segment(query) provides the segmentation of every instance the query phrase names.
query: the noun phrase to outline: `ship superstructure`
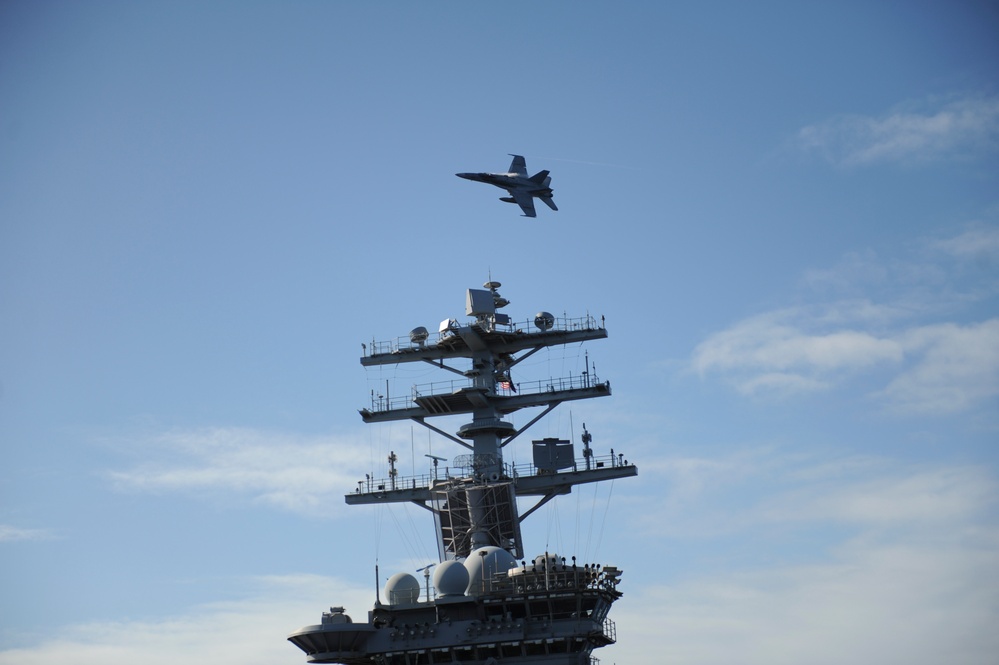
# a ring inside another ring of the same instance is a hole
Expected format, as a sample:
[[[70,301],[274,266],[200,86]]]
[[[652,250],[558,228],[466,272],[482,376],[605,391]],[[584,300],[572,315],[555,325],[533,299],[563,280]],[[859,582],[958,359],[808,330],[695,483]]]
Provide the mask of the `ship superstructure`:
[[[413,478],[398,478],[393,453],[387,479],[365,478],[345,499],[349,505],[411,502],[433,513],[441,559],[433,574],[434,595],[421,600],[422,584],[408,572],[391,576],[365,623],[355,622],[338,606],[323,614],[321,624],[304,627],[288,637],[314,663],[397,665],[460,663],[474,665],[552,664],[585,665],[596,662],[591,650],[616,642],[616,629],[607,612],[618,597],[619,569],[546,552],[526,561],[520,525],[527,516],[558,495],[568,494],[574,485],[637,475],[637,469],[620,454],[595,455],[584,424],[582,459],[577,459],[573,442],[551,437],[532,442],[532,464],[517,465],[504,462],[504,448],[563,402],[611,395],[610,383],[594,376],[587,356],[586,367],[579,375],[515,383],[512,369],[540,349],[607,338],[605,323],[588,316],[569,320],[542,311],[526,322],[516,323],[498,310],[510,303],[497,292],[501,284],[489,280],[483,288],[466,291],[466,323],[447,318],[433,337],[424,327],[413,329],[407,337],[365,345],[361,362],[365,367],[423,362],[456,376],[451,380],[418,387],[399,397],[372,393],[372,406],[359,411],[366,424],[411,419],[466,450],[438,473],[439,456],[434,458],[435,473]],[[472,418],[453,435],[428,422],[435,417],[469,414]],[[513,412],[537,406],[542,410],[519,428],[507,419]],[[521,515],[517,497],[535,502]]]

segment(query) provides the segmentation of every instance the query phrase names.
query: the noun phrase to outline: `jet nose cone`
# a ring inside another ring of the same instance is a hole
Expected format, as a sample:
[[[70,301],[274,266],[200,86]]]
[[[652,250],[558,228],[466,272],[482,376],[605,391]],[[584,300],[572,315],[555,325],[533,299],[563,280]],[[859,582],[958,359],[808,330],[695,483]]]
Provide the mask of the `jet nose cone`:
[[[466,179],[472,179],[473,174],[469,173],[456,173],[455,175],[458,177]]]

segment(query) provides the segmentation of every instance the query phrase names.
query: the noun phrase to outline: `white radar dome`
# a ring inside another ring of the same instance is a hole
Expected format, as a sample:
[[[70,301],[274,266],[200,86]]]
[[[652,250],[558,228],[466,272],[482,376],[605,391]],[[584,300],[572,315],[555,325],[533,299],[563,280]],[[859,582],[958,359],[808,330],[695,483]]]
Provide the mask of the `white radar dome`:
[[[389,605],[412,603],[418,602],[421,590],[419,581],[412,575],[403,571],[392,576],[386,584],[385,591]]]
[[[433,576],[433,584],[439,595],[444,596],[463,596],[469,584],[469,574],[462,562],[455,560],[448,560],[436,566]]]
[[[507,550],[494,546],[486,546],[472,551],[464,562],[464,566],[468,572],[469,579],[467,594],[471,596],[477,596],[484,590],[488,591],[490,582],[496,572],[506,574],[511,569],[518,565],[516,559]]]

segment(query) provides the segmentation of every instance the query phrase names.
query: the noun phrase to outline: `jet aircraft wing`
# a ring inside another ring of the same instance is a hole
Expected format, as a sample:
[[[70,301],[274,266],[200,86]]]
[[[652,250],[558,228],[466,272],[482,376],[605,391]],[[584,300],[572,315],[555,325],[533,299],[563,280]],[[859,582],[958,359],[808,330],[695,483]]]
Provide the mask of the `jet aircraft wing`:
[[[526,162],[525,157],[518,155],[512,155],[513,159],[509,171],[510,173],[514,173],[521,176],[527,177]]]
[[[536,215],[533,198],[530,194],[518,189],[508,190],[509,192],[516,202],[521,208],[525,217],[536,217]]]

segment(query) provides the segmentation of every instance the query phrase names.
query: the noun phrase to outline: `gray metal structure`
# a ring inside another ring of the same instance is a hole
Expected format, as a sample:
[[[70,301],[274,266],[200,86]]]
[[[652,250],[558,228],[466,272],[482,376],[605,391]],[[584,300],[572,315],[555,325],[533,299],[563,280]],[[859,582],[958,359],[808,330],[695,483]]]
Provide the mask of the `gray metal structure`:
[[[533,198],[539,198],[554,211],[558,210],[552,199],[553,191],[550,186],[551,179],[547,170],[541,171],[533,176],[528,176],[524,157],[519,155],[512,155],[513,159],[509,171],[505,173],[456,173],[458,177],[479,182],[490,184],[506,190],[511,196],[501,197],[501,201],[518,204],[526,217],[536,217]]]
[[[548,438],[533,442],[532,464],[510,465],[503,458],[504,448],[562,402],[610,395],[610,383],[597,379],[588,363],[581,375],[516,383],[510,373],[522,361],[544,348],[606,338],[605,325],[589,316],[574,319],[558,318],[544,311],[522,324],[497,311],[509,302],[498,293],[499,283],[489,281],[483,290],[467,290],[465,323],[445,319],[433,339],[425,328],[415,328],[407,337],[366,346],[361,362],[365,367],[422,361],[459,378],[417,387],[401,397],[372,394],[372,406],[359,411],[365,423],[412,420],[466,449],[440,475],[435,455],[433,474],[399,479],[391,454],[387,479],[366,478],[345,498],[348,505],[412,502],[433,513],[441,559],[435,568],[431,598],[429,566],[426,570],[426,600],[420,600],[422,584],[412,575],[400,572],[387,581],[384,604],[379,596],[365,623],[356,623],[338,607],[323,614],[321,623],[298,630],[287,638],[307,654],[308,662],[353,665],[434,665],[442,663],[476,665],[592,665],[592,649],[616,642],[616,627],[606,614],[619,596],[620,569],[563,558],[548,552],[526,561],[519,523],[545,503],[578,484],[635,476],[638,470],[620,455],[594,456],[584,423],[583,459],[576,459],[572,442]],[[472,419],[454,435],[437,428],[429,418],[469,413]],[[527,407],[543,407],[539,413],[519,429],[506,419],[511,413]],[[517,498],[535,502],[521,515]]]

